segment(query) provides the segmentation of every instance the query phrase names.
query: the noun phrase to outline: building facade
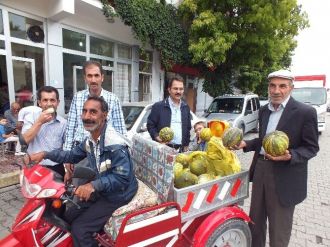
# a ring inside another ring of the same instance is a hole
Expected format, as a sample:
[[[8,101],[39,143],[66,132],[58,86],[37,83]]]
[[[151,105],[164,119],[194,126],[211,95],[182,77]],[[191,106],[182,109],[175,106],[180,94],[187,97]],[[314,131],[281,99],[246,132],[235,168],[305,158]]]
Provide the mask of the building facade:
[[[0,115],[9,107],[10,103],[14,101],[20,102],[22,106],[36,104],[36,91],[43,85],[53,86],[59,90],[61,103],[58,110],[61,115],[65,115],[69,110],[71,101],[75,92],[84,89],[86,85],[83,79],[82,65],[85,60],[97,60],[102,64],[105,72],[104,88],[115,93],[122,102],[130,102],[141,101],[154,102],[162,99],[166,90],[166,81],[171,73],[165,73],[161,68],[158,52],[149,48],[145,54],[141,54],[139,48],[140,42],[134,38],[131,28],[125,25],[117,18],[111,24],[107,21],[102,12],[102,6],[99,0],[1,0],[0,9]],[[189,100],[192,107],[198,111],[206,106],[196,104],[198,97],[203,99],[207,96],[201,92],[198,76],[181,73],[187,81],[186,88],[192,88],[196,92],[186,96],[195,98]]]

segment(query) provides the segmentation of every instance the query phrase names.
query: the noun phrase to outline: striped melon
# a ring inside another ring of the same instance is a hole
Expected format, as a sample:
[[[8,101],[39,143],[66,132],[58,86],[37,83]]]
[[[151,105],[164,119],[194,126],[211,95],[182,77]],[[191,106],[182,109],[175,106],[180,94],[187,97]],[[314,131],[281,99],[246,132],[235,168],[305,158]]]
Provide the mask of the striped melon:
[[[165,127],[161,129],[159,133],[159,136],[162,141],[166,143],[170,142],[173,138],[174,137],[174,133],[172,129],[168,127]]]
[[[231,127],[225,131],[222,138],[223,144],[224,146],[228,148],[232,148],[233,147],[241,142],[243,138],[243,134],[242,130],[236,127]]]
[[[266,135],[265,136],[262,142],[262,145],[266,153],[267,153],[274,157],[284,155],[289,146],[289,139],[287,135],[287,134],[282,131],[275,130],[274,132],[269,133]]]
[[[204,141],[208,142],[212,136],[212,133],[210,128],[203,128],[200,133],[200,138]]]

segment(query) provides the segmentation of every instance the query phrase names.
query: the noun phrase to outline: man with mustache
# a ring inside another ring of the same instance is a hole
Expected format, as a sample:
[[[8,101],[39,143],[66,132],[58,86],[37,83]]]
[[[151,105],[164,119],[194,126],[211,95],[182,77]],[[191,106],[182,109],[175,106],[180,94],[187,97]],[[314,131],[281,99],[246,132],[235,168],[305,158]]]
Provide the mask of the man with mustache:
[[[66,135],[65,142],[63,148],[65,150],[70,150],[76,145],[82,142],[87,135],[88,137],[88,132],[84,128],[80,116],[81,116],[84,103],[89,96],[102,96],[108,105],[109,112],[107,118],[108,123],[119,133],[124,134],[127,132],[120,102],[117,96],[111,92],[107,91],[102,88],[102,84],[104,80],[104,72],[100,63],[96,61],[86,61],[83,66],[84,79],[88,87],[87,89],[80,91],[75,94],[71,104],[70,109],[68,115],[68,122],[66,130]],[[69,180],[71,178],[73,166],[70,164],[65,165],[67,173],[65,179],[65,180]],[[83,160],[80,165],[86,165]]]
[[[75,194],[81,200],[77,202],[81,208],[79,209],[75,206],[70,207],[66,213],[66,219],[71,225],[71,232],[75,247],[80,246],[85,247],[94,246],[98,246],[92,235],[100,231],[113,212],[118,208],[128,203],[136,193],[138,186],[128,148],[121,134],[115,131],[111,125],[107,123],[108,106],[102,97],[90,96],[84,104],[81,117],[84,128],[91,134],[82,142],[70,151],[55,150],[51,152],[42,152],[30,155],[31,161],[37,162],[45,158],[58,162],[64,162],[77,163],[87,157],[88,161],[87,165],[96,172],[96,179],[83,185],[81,185],[76,189]],[[94,192],[96,198],[90,200],[91,194]]]
[[[290,71],[284,70],[279,70],[268,75],[268,87],[269,103],[260,108],[259,115],[259,137],[251,140],[242,141],[236,148],[240,150],[242,147],[244,152],[255,151],[252,163],[250,169],[250,179],[253,183],[250,212],[250,216],[253,223],[249,223],[252,235],[252,247],[265,247],[267,228],[267,219],[269,224],[269,238],[270,246],[277,247],[284,247],[288,246],[291,234],[294,210],[296,205],[303,201],[306,197],[307,193],[307,169],[308,160],[315,156],[319,150],[318,139],[318,127],[316,110],[310,106],[299,102],[291,97],[291,92],[294,86],[293,83],[294,78]],[[266,153],[262,146],[262,140],[266,134],[275,130],[279,130],[285,132],[289,138],[289,147],[285,154],[280,156],[275,157]]]
[[[185,103],[182,99],[184,91],[184,80],[180,76],[176,76],[171,79],[168,85],[169,98],[168,97],[162,101],[156,102],[152,107],[152,109],[147,121],[147,128],[149,133],[153,140],[162,143],[162,141],[159,136],[159,132],[162,128],[166,127],[170,127],[174,132],[174,137],[172,141],[165,144],[179,151],[184,152],[188,150],[190,140],[191,120],[190,109],[186,102]]]
[[[34,114],[35,118],[28,122],[25,122],[22,131],[22,136],[24,140],[28,146],[27,153],[33,153],[38,152],[43,150],[50,151],[57,149],[62,149],[64,141],[65,132],[66,124],[66,120],[60,116],[56,114],[56,110],[60,102],[58,90],[56,88],[49,86],[43,86],[38,90],[37,95],[39,108],[37,108],[37,112]],[[41,164],[59,173],[63,178],[65,174],[63,163],[54,162],[50,160],[46,159],[41,161]],[[52,111],[52,113],[47,111]]]

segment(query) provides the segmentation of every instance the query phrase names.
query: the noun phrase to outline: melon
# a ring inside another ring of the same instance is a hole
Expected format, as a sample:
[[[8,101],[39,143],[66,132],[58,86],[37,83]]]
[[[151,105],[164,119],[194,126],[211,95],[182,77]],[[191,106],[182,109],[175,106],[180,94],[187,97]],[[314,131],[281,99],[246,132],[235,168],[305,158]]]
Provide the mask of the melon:
[[[170,142],[173,138],[174,137],[174,133],[172,129],[168,127],[165,127],[161,129],[159,133],[159,136],[162,141],[166,143]]]
[[[269,154],[274,157],[284,155],[289,146],[289,139],[286,133],[285,132],[276,130],[270,133],[269,133],[263,138],[262,145],[266,153]]]
[[[174,176],[175,178],[180,176],[180,175],[183,171],[183,165],[180,163],[176,162],[175,164],[174,162],[173,168]]]
[[[230,127],[232,128],[228,128],[224,133],[222,139],[223,145],[228,148],[231,148],[237,145],[241,142],[243,138],[243,134],[242,130],[236,127]]]
[[[184,168],[188,167],[189,163],[189,157],[188,155],[183,153],[179,153],[176,157],[175,159],[176,160],[174,161],[182,164]]]
[[[203,159],[195,159],[190,163],[189,167],[191,172],[196,175],[198,176],[207,172],[207,169],[206,164]]]
[[[215,179],[215,176],[212,174],[204,173],[206,174],[202,174],[198,176],[198,182],[196,183],[201,184],[211,181]]]
[[[210,128],[203,128],[200,133],[200,138],[204,141],[208,142],[212,136],[212,133]]]
[[[174,179],[174,184],[176,188],[182,188],[196,184],[198,181],[198,177],[190,172],[189,169],[184,169],[180,174],[179,176]]]
[[[52,107],[50,107],[46,109],[42,112],[44,112],[48,114],[53,114],[55,111],[56,110]]]

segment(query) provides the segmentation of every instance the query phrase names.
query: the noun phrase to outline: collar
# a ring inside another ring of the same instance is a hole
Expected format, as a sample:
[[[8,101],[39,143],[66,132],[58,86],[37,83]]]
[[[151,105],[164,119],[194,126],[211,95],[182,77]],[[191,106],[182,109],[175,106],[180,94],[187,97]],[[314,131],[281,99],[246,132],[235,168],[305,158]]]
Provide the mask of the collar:
[[[168,100],[169,104],[174,107],[179,108],[181,107],[182,100],[180,98],[180,102],[178,107],[171,98],[169,95]]]
[[[106,91],[102,88],[101,87],[101,92],[99,96],[100,98],[100,96],[104,96],[104,91]],[[87,95],[88,96],[90,96],[89,88],[86,89]]]
[[[285,108],[291,96],[289,95],[279,106],[278,110],[277,111]],[[268,108],[269,110],[273,112],[275,111],[275,109],[272,103],[270,102],[269,101]]]

